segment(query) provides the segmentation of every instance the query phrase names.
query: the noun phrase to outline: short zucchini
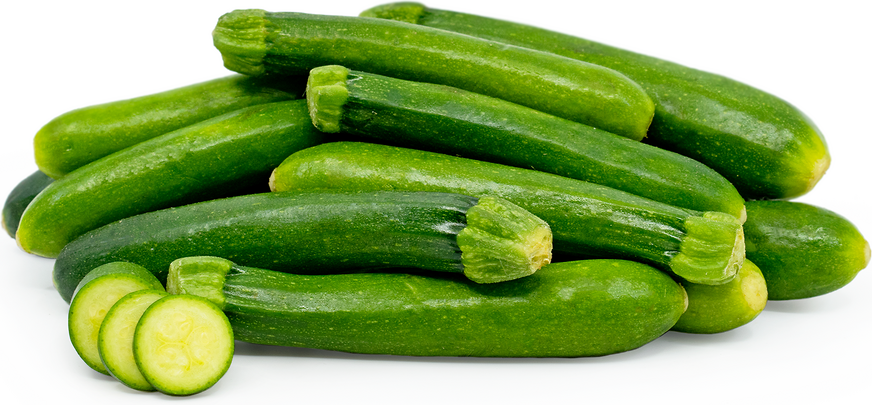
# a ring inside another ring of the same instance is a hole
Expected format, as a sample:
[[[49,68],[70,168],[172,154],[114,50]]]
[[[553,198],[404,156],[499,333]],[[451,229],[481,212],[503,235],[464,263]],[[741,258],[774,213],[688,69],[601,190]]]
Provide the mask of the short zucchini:
[[[304,100],[264,104],[237,110],[149,140],[101,159],[54,182],[35,198],[23,215],[17,234],[18,243],[27,252],[54,258],[67,243],[84,233],[116,220],[141,213],[227,195],[228,188],[247,186],[254,182],[267,182],[269,172],[291,153],[322,142],[323,135],[312,127]]]
[[[488,283],[528,276],[551,259],[551,231],[545,222],[511,203],[495,197],[476,198],[455,194],[420,192],[390,192],[350,193],[329,191],[312,192],[269,193],[228,198],[143,214],[121,220],[87,233],[64,248],[54,266],[54,281],[62,297],[68,299],[73,288],[88,269],[108,261],[128,261],[143,265],[164,281],[170,263],[180,257],[196,255],[219,255],[241,263],[288,272],[312,274],[409,267],[433,271],[461,273],[478,282]]]
[[[516,23],[474,15],[430,8],[418,3],[403,2],[378,6],[363,12],[361,16],[393,19],[542,51],[607,67],[623,73],[641,85],[656,104],[655,115],[648,134],[650,143],[695,159],[716,170],[733,183],[743,196],[750,199],[795,197],[810,191],[829,167],[830,155],[821,132],[809,118],[795,107],[782,99],[747,85],[725,77],[569,35]]]
[[[340,64],[352,69],[406,79],[447,85],[503,99],[637,140],[645,137],[655,106],[641,87],[616,71],[592,64],[537,51],[503,44],[437,29],[379,19],[294,13],[272,13],[261,10],[238,10],[221,16],[213,33],[214,43],[222,55],[226,67],[237,72],[257,76],[267,73],[299,75],[321,65]]]
[[[748,201],[748,219],[745,225],[748,258],[760,267],[767,284],[770,300],[785,300],[807,298],[822,295],[836,290],[846,285],[855,278],[859,271],[867,267],[871,256],[869,243],[849,220],[829,210],[800,202],[780,201]]]
[[[288,274],[237,265],[227,260],[214,257],[191,257],[177,260],[172,264],[168,283],[173,293],[195,292],[209,298],[227,314],[238,340],[261,344],[316,348],[349,352],[423,356],[524,357],[566,357],[599,356],[635,349],[662,335],[671,327],[686,308],[686,296],[682,288],[665,274],[643,264],[618,260],[593,260],[550,264],[532,276],[505,283],[481,285],[452,277],[446,278],[394,273],[376,273],[312,276]]]
[[[402,80],[348,69],[342,66],[333,65],[315,68],[310,72],[306,95],[314,126],[325,132],[340,132],[394,145],[437,152],[543,171],[607,186],[675,206],[704,211],[720,211],[744,219],[744,201],[732,184],[715,171],[692,159],[581,124],[502,100],[446,86]]]
[[[100,158],[141,142],[164,134],[238,109],[260,104],[296,99],[302,94],[305,78],[270,81],[273,86],[281,86],[281,89],[265,86],[265,80],[234,75],[163,92],[140,97],[77,109],[58,116],[43,127],[34,137],[34,150],[38,167],[50,177],[59,179],[76,169]]]
[[[2,225],[4,230],[14,239],[23,213],[33,199],[54,180],[40,171],[36,171],[20,182],[9,194],[4,204],[2,214]]]
[[[418,150],[357,142],[333,142],[312,147],[293,154],[274,171],[270,184],[274,191],[329,189],[356,191],[394,190],[450,192],[475,196],[486,195],[500,196],[526,209],[548,222],[554,232],[555,250],[601,257],[640,260],[671,271],[689,281],[704,284],[722,284],[733,278],[745,256],[742,228],[738,219],[728,214],[708,211],[702,212],[674,207],[603,186],[542,172]]]

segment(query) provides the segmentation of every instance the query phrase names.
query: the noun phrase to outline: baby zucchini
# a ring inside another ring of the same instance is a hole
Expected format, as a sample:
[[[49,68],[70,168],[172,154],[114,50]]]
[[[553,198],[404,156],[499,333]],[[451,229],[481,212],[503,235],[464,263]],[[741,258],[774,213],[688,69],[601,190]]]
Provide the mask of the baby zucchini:
[[[10,193],[7,198],[3,207],[2,216],[2,225],[5,231],[14,239],[18,228],[22,214],[33,199],[54,180],[40,171],[37,171],[32,174],[20,182]]]
[[[238,263],[296,273],[317,274],[391,268],[411,268],[463,274],[477,282],[490,283],[527,276],[551,260],[551,231],[545,222],[511,203],[495,197],[475,198],[456,194],[421,192],[386,192],[352,193],[327,191],[311,192],[269,193],[228,198],[143,214],[112,223],[82,236],[65,247],[54,265],[54,281],[62,297],[68,300],[73,287],[88,269],[108,261],[124,260],[142,265],[164,280],[170,263],[181,256],[214,255],[230,258]]]
[[[289,274],[236,265],[230,261],[215,257],[189,257],[172,262],[168,284],[171,292],[202,294],[225,311],[238,340],[261,344],[316,348],[349,352],[416,356],[557,357],[599,356],[635,349],[662,335],[674,324],[686,307],[686,296],[682,288],[665,274],[643,264],[618,260],[592,260],[550,264],[532,276],[506,283],[480,285],[459,278],[433,277],[395,273],[373,273],[312,276]]]
[[[255,105],[294,99],[302,94],[304,79],[279,81],[271,81],[274,86],[284,85],[281,90],[265,86],[265,80],[234,75],[146,96],[87,107],[68,112],[52,120],[37,133],[34,139],[35,156],[38,167],[50,177],[58,179],[86,164],[135,144],[231,111]]]
[[[553,231],[556,250],[604,257],[640,260],[671,271],[688,281],[703,284],[721,284],[733,279],[744,258],[744,246],[742,228],[738,219],[728,214],[710,211],[702,212],[675,207],[599,185],[542,172],[418,150],[355,142],[333,142],[306,149],[291,155],[274,172],[270,182],[272,189],[278,191],[329,189],[352,191],[392,190],[449,192],[475,196],[488,195],[499,196],[515,203],[548,222]]]
[[[257,76],[267,73],[299,75],[321,65],[341,64],[350,68],[404,79],[443,84],[507,100],[636,140],[643,139],[655,110],[652,101],[637,84],[616,71],[592,64],[524,48],[507,45],[446,31],[381,19],[289,13],[272,13],[261,10],[238,10],[221,16],[213,33],[214,44],[222,54],[226,67],[237,72]]]
[[[703,211],[719,211],[744,219],[744,200],[729,182],[715,171],[692,159],[581,124],[502,100],[446,86],[402,80],[348,69],[341,66],[333,65],[315,68],[310,72],[306,95],[314,126],[325,132],[341,132],[402,146],[543,171],[607,186],[675,206]]]
[[[794,106],[775,96],[728,78],[576,37],[521,24],[468,14],[430,8],[418,3],[401,2],[379,6],[363,12],[361,16],[393,19],[551,53],[611,68],[624,74],[641,85],[657,105],[649,133],[650,143],[693,158],[716,170],[733,183],[743,196],[750,199],[795,197],[810,191],[829,166],[830,156],[825,142],[819,130],[811,120]]]

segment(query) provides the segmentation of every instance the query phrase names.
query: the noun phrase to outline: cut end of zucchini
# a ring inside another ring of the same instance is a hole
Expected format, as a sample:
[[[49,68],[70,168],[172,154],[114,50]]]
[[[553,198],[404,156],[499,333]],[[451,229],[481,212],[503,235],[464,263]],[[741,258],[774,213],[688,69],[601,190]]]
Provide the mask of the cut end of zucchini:
[[[768,291],[766,285],[765,279],[757,266],[746,259],[739,274],[741,290],[748,307],[753,314],[752,318],[763,311],[768,301]]]
[[[692,283],[711,285],[717,285],[726,283],[733,279],[742,265],[745,257],[744,233],[739,219],[731,215],[717,212],[706,212],[701,216],[689,217],[685,222],[686,235],[680,244],[679,252],[670,262],[671,269],[675,274]]]
[[[409,23],[417,24],[428,8],[421,3],[409,2],[398,2],[380,5],[366,10],[360,13],[360,17],[388,19]]]
[[[547,223],[519,206],[497,197],[482,197],[476,206],[470,208],[466,215],[468,225],[456,236],[462,253],[462,262],[465,276],[476,283],[493,283],[517,279],[530,275],[551,261],[553,239],[551,229]]]
[[[340,131],[340,122],[343,111],[343,107],[348,98],[347,82],[349,70],[342,66],[330,65],[316,68],[311,70],[308,79],[306,90],[307,103],[312,121],[315,127],[323,132],[336,133]]]
[[[226,275],[235,263],[222,258],[207,256],[179,258],[171,263],[167,280],[167,291],[171,294],[177,295],[184,294],[195,295],[207,299],[222,310],[225,304],[225,297],[223,291]]]
[[[259,76],[265,74],[265,69],[263,65],[263,60],[266,55],[266,44],[267,30],[264,10],[253,9],[249,10],[236,10],[221,16],[212,34],[214,46],[221,52],[225,67],[233,71],[254,76]]]

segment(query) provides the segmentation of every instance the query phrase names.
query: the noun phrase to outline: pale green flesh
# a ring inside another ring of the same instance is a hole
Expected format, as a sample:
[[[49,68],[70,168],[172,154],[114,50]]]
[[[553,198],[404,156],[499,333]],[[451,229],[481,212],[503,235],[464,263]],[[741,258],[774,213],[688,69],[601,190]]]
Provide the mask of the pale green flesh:
[[[137,367],[133,354],[133,337],[135,328],[143,312],[154,302],[163,297],[169,295],[165,292],[156,290],[141,290],[125,295],[114,305],[106,315],[99,330],[98,349],[101,360],[109,373],[125,385],[134,389],[146,391],[154,391],[154,389],[142,375]]]

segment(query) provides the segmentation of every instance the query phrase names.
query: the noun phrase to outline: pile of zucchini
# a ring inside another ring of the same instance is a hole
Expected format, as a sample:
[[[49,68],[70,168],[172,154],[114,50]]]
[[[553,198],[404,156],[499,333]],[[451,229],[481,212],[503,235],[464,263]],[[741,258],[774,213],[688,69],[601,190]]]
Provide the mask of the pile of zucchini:
[[[540,357],[600,356],[635,349],[670,331],[718,334],[753,321],[770,300],[790,300],[824,295],[848,284],[870,261],[870,245],[848,220],[823,208],[788,200],[810,191],[828,168],[830,157],[823,137],[809,118],[782,99],[727,78],[539,28],[410,3],[391,3],[365,10],[359,18],[239,9],[220,17],[212,36],[227,68],[239,74],[152,95],[75,110],[53,119],[34,136],[37,172],[23,180],[6,198],[2,225],[25,252],[56,259],[52,281],[69,307],[70,340],[88,366],[133,388],[188,396],[213,386],[229,368],[235,340],[261,344],[413,356]]]

